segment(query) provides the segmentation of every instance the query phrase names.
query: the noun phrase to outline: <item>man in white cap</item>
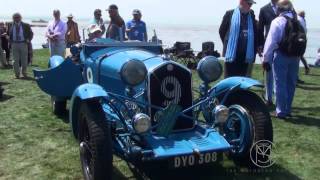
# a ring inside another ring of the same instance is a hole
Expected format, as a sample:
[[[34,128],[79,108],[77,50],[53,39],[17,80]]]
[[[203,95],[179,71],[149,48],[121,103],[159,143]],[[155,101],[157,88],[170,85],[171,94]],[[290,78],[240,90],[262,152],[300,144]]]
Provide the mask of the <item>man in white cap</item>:
[[[145,21],[144,23],[141,19],[142,15],[140,10],[136,9],[134,9],[132,15],[133,13],[133,19],[128,22],[127,22],[126,26],[127,28],[126,32],[129,40],[147,41],[148,41],[147,31]]]
[[[96,40],[97,39],[102,37],[103,33],[102,29],[97,25],[96,24],[92,24],[91,26],[90,24],[89,30],[88,28],[89,34],[88,33],[89,38],[88,41],[91,42],[95,42]]]
[[[66,17],[68,18],[67,25],[67,29],[66,38],[67,48],[69,48],[73,45],[80,42],[80,36],[78,28],[78,24],[73,20],[73,15],[71,14]]]

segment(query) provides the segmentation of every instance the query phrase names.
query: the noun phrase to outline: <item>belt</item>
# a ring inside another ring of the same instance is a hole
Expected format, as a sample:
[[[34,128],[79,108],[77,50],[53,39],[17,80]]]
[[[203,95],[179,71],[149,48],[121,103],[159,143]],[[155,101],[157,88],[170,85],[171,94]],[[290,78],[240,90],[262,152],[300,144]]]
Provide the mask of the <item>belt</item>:
[[[17,44],[24,43],[28,43],[25,41],[13,41],[10,43],[19,43]]]

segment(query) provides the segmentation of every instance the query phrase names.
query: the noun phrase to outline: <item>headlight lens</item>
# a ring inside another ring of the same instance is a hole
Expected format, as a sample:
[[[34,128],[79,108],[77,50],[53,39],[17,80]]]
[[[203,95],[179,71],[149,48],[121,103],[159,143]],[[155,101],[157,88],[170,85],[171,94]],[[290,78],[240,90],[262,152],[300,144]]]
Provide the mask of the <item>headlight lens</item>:
[[[225,123],[227,121],[229,114],[229,108],[226,108],[228,107],[221,105],[217,105],[219,106],[216,106],[213,112],[214,113],[215,121],[215,122],[220,123]]]
[[[143,82],[147,74],[147,69],[143,62],[138,60],[128,60],[122,67],[120,73],[122,80],[127,84],[131,86],[134,86],[138,85]]]
[[[208,83],[210,83],[219,79],[221,76],[223,72],[223,70],[222,66],[217,58],[213,56],[207,56],[200,60],[200,61],[198,64],[197,70],[200,78],[205,82]]]
[[[141,113],[137,114],[136,114],[133,119],[133,127],[137,133],[141,134],[144,133],[148,132],[151,128],[151,120],[149,116],[145,114]]]

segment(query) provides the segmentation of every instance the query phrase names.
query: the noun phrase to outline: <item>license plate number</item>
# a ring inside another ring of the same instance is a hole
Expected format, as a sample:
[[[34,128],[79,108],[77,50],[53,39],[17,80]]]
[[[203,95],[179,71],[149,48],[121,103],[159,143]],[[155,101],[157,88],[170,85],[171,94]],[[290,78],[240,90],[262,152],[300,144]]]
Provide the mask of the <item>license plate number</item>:
[[[211,152],[213,153],[206,153],[198,155],[193,155],[183,156],[175,157],[174,160],[174,168],[179,168],[192,166],[206,164],[212,163],[217,161],[217,153],[215,152]]]

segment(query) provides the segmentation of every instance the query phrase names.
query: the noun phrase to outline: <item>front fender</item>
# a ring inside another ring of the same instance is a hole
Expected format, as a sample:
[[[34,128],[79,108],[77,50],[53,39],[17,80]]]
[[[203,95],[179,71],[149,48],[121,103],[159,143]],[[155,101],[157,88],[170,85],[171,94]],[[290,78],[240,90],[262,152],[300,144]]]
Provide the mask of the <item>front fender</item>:
[[[75,90],[72,96],[70,103],[69,118],[73,134],[77,139],[78,137],[78,114],[81,103],[88,100],[97,98],[106,97],[108,96],[107,92],[100,86],[96,84],[91,84],[87,83],[80,86]]]
[[[258,81],[251,78],[243,77],[231,77],[221,81],[214,86],[212,90],[213,95],[218,95],[222,94],[226,92],[232,88],[238,86],[239,89],[243,90],[247,90],[254,86],[257,87],[263,88],[265,86]]]
[[[107,93],[100,85],[87,83],[78,87],[74,92],[72,96],[72,100],[74,97],[78,97],[82,100],[85,100],[100,97],[104,97],[109,95]]]

